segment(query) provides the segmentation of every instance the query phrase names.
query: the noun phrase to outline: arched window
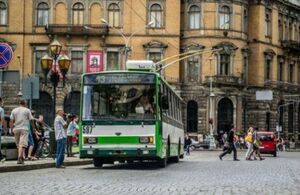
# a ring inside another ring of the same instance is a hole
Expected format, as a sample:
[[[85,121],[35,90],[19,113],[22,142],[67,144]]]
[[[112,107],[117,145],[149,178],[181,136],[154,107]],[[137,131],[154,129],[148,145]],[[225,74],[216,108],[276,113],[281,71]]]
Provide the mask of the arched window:
[[[48,20],[49,8],[47,3],[40,3],[37,8],[37,25],[40,26],[44,26],[44,25],[48,24]]]
[[[198,29],[200,28],[201,16],[200,8],[198,6],[194,5],[190,7],[189,12],[189,28],[192,29]]]
[[[162,5],[157,4],[153,4],[152,6],[151,4],[150,11],[150,21],[153,21],[153,25],[152,23],[151,27],[156,28],[160,28],[164,25],[162,25],[163,17],[163,10],[161,6]]]
[[[219,12],[219,15],[220,29],[229,29],[230,27],[230,8],[227,6],[222,6]]]
[[[218,134],[223,134],[224,132],[228,132],[230,129],[231,124],[233,124],[233,105],[232,101],[228,98],[224,98],[220,100],[218,104]]]
[[[0,2],[0,25],[6,25],[7,23],[7,7],[5,3],[4,2]]]
[[[44,120],[49,126],[53,126],[54,119],[53,106],[53,100],[51,96],[51,95],[46,92],[44,92],[40,91],[39,98],[40,99],[33,99],[32,104],[32,109],[36,111],[36,115],[40,115],[40,114],[44,116]]]
[[[74,91],[72,92],[71,92],[65,97],[64,102],[64,110],[67,114],[68,113],[79,115],[80,111],[80,92]]]
[[[109,5],[108,10],[108,22],[110,26],[115,27],[119,27],[120,25],[120,9],[118,5],[115,3],[113,3]]]
[[[192,101],[188,101],[187,106],[187,132],[198,132],[198,105],[196,101],[190,100]]]
[[[72,10],[73,14],[73,24],[76,25],[83,25],[84,21],[84,7],[82,3],[75,3]]]

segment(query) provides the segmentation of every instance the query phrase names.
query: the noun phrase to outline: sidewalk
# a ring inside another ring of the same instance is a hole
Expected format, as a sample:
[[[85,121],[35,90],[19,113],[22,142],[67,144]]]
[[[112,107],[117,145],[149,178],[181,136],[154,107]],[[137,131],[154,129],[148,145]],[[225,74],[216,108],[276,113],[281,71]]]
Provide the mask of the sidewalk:
[[[46,159],[41,159],[34,161],[25,161],[25,164],[19,165],[16,160],[8,160],[2,163],[0,161],[0,173],[5,172],[25,171],[28,170],[41,169],[55,167],[55,160],[54,160],[51,158],[44,158]],[[70,166],[74,166],[91,164],[93,160],[89,159],[79,159],[78,155],[73,156],[75,157],[65,157],[64,164],[66,167]]]

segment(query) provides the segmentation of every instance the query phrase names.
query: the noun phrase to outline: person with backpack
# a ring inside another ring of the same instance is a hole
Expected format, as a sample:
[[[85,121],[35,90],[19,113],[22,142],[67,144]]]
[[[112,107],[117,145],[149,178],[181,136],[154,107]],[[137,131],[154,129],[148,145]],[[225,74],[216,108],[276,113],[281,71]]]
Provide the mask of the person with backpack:
[[[247,147],[247,151],[245,157],[246,160],[252,160],[251,157],[253,149],[253,129],[254,131],[253,127],[249,127],[248,131],[247,132],[247,136],[246,134],[245,140]]]
[[[233,160],[235,161],[239,161],[239,159],[237,159],[237,152],[234,142],[234,133],[235,135],[234,131],[235,129],[233,125],[231,125],[230,131],[228,133],[227,140],[228,144],[228,148],[226,148],[224,152],[219,155],[219,159],[222,160],[222,156],[223,158],[226,154],[231,153],[232,150],[233,152]]]

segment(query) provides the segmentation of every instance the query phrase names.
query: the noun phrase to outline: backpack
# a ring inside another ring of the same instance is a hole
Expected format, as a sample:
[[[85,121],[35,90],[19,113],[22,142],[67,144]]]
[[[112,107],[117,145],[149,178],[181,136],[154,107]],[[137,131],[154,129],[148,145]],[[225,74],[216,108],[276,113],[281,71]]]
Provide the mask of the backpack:
[[[245,138],[245,141],[251,143],[253,142],[252,135],[250,131]]]

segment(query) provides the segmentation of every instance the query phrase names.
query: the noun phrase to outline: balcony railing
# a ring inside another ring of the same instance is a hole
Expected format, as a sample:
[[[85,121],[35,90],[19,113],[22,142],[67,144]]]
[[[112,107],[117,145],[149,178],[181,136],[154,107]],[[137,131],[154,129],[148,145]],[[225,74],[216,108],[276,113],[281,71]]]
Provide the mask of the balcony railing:
[[[212,79],[212,83],[215,84],[223,85],[240,86],[244,86],[245,84],[244,79],[240,77],[223,75],[216,75],[214,76],[206,76],[205,79],[204,83],[208,84],[210,83],[210,79]]]
[[[300,55],[300,41],[288,40],[284,40],[280,42],[282,43],[281,44],[283,48],[283,49],[290,53],[294,53]]]
[[[46,33],[52,35],[80,35],[99,36],[104,36],[108,34],[109,29],[107,24],[93,25],[78,25],[58,24],[49,24],[46,28],[45,26]]]

